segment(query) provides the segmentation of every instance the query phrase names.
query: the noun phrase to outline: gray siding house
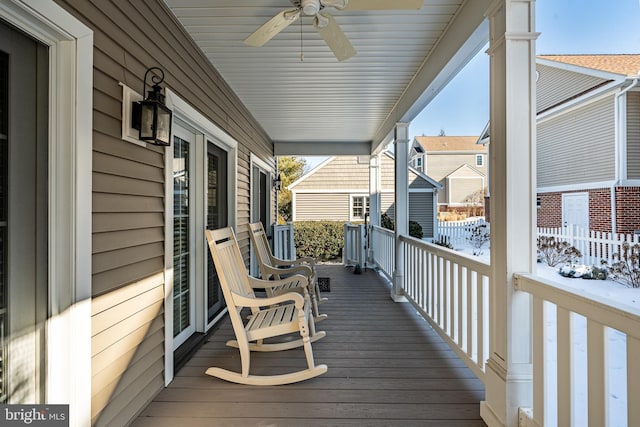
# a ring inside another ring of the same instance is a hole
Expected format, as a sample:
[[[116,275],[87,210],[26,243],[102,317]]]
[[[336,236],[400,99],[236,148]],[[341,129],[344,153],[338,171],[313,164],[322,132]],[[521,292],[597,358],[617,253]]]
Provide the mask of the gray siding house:
[[[640,90],[637,85],[640,71],[640,55],[543,55],[537,57],[537,166],[538,226],[558,227],[570,224],[576,224],[593,230],[631,233],[640,228],[640,112]]]
[[[459,208],[473,206],[481,206],[483,202],[482,194],[487,185],[487,147],[476,144],[478,138],[474,136],[446,136],[416,136],[412,143],[410,153],[410,164],[416,169],[430,177],[440,184],[443,188],[438,195],[438,207],[440,211],[451,211]]]
[[[364,221],[364,214],[369,211],[370,186],[369,156],[339,156],[329,158],[289,186],[292,195],[293,221],[318,221],[322,220],[359,222]],[[409,219],[417,222],[422,226],[424,238],[433,238],[437,224],[436,199],[441,186],[432,179],[413,168],[409,168]],[[380,192],[379,196],[381,212],[394,217],[394,160],[392,155],[386,152],[380,155]]]

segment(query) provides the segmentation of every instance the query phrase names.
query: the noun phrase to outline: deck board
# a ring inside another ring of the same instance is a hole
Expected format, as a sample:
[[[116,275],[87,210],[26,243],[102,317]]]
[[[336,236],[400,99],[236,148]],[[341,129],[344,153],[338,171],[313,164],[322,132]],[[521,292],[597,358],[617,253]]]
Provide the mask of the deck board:
[[[313,345],[316,363],[328,364],[329,372],[319,377],[292,385],[262,387],[233,384],[203,374],[208,367],[217,366],[240,371],[240,362],[237,350],[225,346],[225,341],[234,337],[227,318],[208,341],[177,374],[173,382],[157,396],[134,422],[134,427],[187,425],[196,427],[220,425],[229,426],[425,426],[477,427],[486,426],[479,416],[479,402],[484,399],[484,386],[444,342],[408,304],[391,302],[388,285],[375,273],[369,270],[355,276],[351,269],[336,265],[320,265],[319,276],[331,277],[331,292],[326,293],[330,300],[319,307],[330,317],[317,325],[317,329],[327,331],[327,336]],[[278,374],[306,367],[302,349],[276,353],[256,353],[252,355],[251,374]]]

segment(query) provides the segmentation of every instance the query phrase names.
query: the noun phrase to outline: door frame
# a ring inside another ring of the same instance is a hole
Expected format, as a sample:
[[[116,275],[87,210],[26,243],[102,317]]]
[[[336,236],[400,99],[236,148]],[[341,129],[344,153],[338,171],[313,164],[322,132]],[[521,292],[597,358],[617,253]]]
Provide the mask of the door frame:
[[[49,47],[49,248],[48,286],[49,290],[49,314],[47,322],[45,391],[47,403],[70,404],[70,427],[90,424],[91,415],[91,221],[93,106],[93,31],[51,0],[11,0],[0,3],[0,13],[4,20]]]
[[[227,209],[228,225],[235,229],[237,224],[237,172],[238,142],[222,130],[173,91],[166,88],[166,104],[173,112],[173,121],[179,120],[196,131],[196,161],[193,167],[204,172],[206,164],[206,156],[202,155],[208,142],[212,142],[227,152],[227,194],[228,202]],[[165,294],[164,298],[165,310],[164,317],[165,329],[165,373],[164,378],[166,387],[174,378],[173,317],[173,174],[172,153],[171,148],[165,151],[165,273]],[[196,287],[196,302],[193,308],[196,312],[196,331],[205,332],[218,320],[226,314],[226,307],[211,323],[207,323],[205,306],[204,291]],[[196,233],[194,241],[190,244],[194,247],[196,262],[196,274],[203,274],[206,265],[204,261],[205,237],[203,233]],[[195,203],[197,209],[201,210],[203,214],[206,204],[204,199],[197,197]],[[195,185],[202,189],[205,183],[199,179],[196,171]]]

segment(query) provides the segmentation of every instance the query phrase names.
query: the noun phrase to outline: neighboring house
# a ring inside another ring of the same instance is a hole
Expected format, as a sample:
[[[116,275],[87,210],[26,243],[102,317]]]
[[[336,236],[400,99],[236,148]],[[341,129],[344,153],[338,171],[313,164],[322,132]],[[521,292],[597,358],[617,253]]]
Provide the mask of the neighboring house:
[[[483,205],[483,192],[487,185],[487,147],[476,144],[478,138],[474,136],[416,136],[413,141],[409,154],[411,166],[438,182],[444,189],[438,193],[438,205],[439,211],[450,211],[460,207],[479,206]]]
[[[368,156],[340,156],[329,158],[289,186],[292,196],[293,221],[317,221],[322,220],[364,222],[364,215],[369,212],[369,190],[370,164]],[[441,186],[429,177],[410,167],[409,172],[409,220],[416,221],[422,226],[424,239],[434,237],[436,222],[436,197]],[[394,217],[394,160],[392,155],[387,152],[380,155],[380,201],[381,213],[387,213],[390,217]]]
[[[542,55],[537,57],[537,167],[538,227],[558,227],[571,223],[594,230],[630,233],[640,229],[640,89],[637,84],[640,68],[640,55]]]

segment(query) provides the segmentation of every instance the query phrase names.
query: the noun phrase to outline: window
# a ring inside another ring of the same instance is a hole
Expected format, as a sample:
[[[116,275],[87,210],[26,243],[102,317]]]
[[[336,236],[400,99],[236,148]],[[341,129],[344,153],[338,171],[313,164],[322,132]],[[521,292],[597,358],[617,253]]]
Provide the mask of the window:
[[[419,170],[423,169],[422,168],[422,159],[423,158],[420,157],[416,158],[416,168]]]
[[[482,154],[478,154],[477,156],[476,154],[476,166],[479,167],[483,166],[484,164],[484,159]]]
[[[369,196],[352,196],[351,220],[364,220],[365,214],[369,214]]]

